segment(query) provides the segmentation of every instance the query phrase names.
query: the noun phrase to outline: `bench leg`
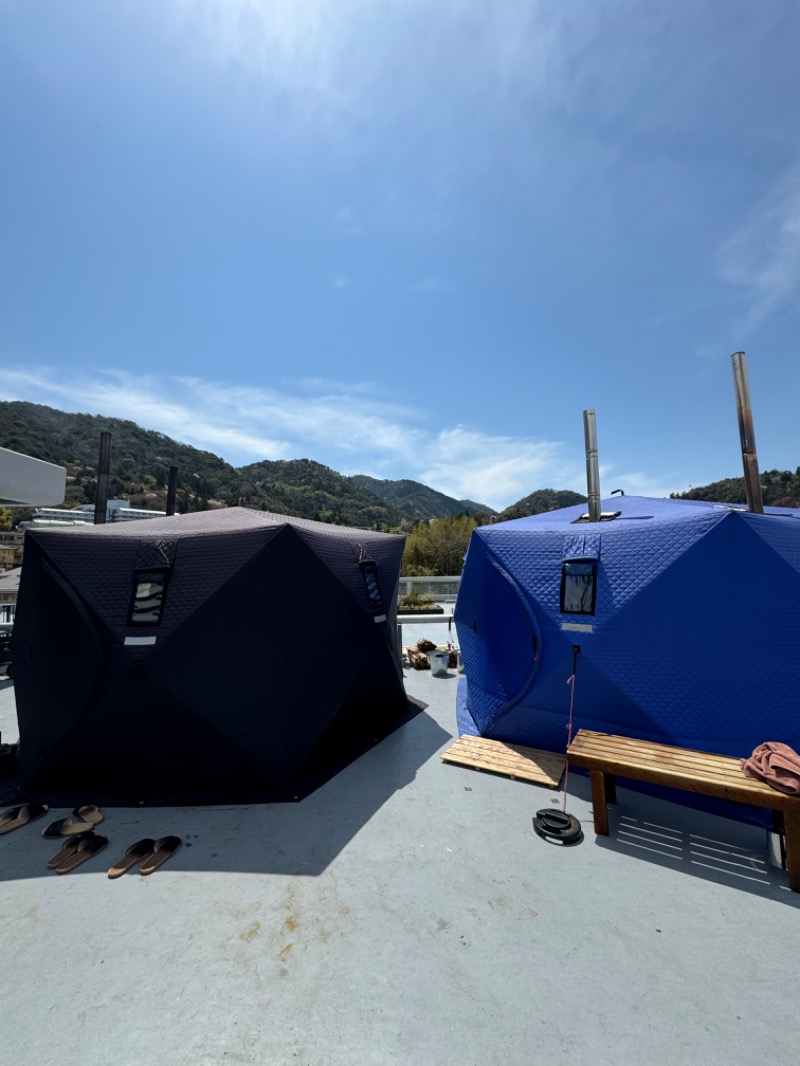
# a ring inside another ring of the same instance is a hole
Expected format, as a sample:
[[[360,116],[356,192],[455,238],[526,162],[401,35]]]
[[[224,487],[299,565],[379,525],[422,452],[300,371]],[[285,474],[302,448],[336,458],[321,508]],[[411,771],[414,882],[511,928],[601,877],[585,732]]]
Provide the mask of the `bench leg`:
[[[590,770],[590,775],[595,832],[599,835],[609,835],[607,806],[609,789],[606,785],[610,785],[610,792],[614,791],[614,780],[611,776],[607,783],[607,775],[601,770]]]
[[[794,810],[784,810],[784,821],[786,854],[788,865],[789,880],[791,891],[800,892],[800,811]]]

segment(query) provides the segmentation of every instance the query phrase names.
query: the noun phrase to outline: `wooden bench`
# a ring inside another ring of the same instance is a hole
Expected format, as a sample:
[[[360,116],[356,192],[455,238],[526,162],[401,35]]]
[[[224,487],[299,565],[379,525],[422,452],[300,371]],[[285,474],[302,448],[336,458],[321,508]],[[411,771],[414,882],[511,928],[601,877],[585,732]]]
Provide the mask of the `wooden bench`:
[[[782,816],[791,891],[800,892],[800,796],[782,794],[759,779],[744,776],[740,759],[581,729],[568,748],[569,764],[590,770],[595,832],[600,835],[609,835],[607,804],[615,801],[615,776],[620,776],[693,792],[772,810]]]

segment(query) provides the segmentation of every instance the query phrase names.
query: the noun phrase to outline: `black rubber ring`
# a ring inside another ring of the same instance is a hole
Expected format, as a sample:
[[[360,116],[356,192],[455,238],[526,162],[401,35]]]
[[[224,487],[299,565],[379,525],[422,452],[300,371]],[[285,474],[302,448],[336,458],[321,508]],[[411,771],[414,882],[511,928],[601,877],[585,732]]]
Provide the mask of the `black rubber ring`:
[[[542,809],[536,812],[536,819],[547,828],[555,831],[566,830],[573,826],[574,820],[571,816],[563,812],[550,809]]]
[[[573,816],[548,810],[537,812],[537,816],[533,818],[533,827],[537,835],[551,842],[556,842],[565,846],[579,843],[583,838],[583,833],[580,822]],[[552,816],[558,815],[557,819]],[[558,825],[553,824],[557,821]]]

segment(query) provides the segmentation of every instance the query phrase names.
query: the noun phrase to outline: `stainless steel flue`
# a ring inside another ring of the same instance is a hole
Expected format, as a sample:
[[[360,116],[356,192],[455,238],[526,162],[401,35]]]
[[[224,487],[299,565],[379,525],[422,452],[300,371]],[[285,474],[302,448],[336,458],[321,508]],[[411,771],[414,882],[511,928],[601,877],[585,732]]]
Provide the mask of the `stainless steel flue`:
[[[732,361],[744,474],[745,487],[748,510],[753,513],[763,514],[763,502],[750,399],[745,353],[740,351],[732,354]]]
[[[588,409],[583,411],[585,443],[589,516],[589,522],[599,522],[601,517],[600,500],[599,469],[595,409]]]

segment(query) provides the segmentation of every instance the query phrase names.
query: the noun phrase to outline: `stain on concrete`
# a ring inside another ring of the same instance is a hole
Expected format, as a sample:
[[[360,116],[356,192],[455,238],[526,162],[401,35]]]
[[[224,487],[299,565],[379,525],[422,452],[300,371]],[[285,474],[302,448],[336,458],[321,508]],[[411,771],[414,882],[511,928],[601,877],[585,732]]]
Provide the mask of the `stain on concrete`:
[[[240,933],[240,939],[248,943],[252,942],[253,940],[259,933],[261,928],[261,923],[257,921],[253,921],[244,931]]]

